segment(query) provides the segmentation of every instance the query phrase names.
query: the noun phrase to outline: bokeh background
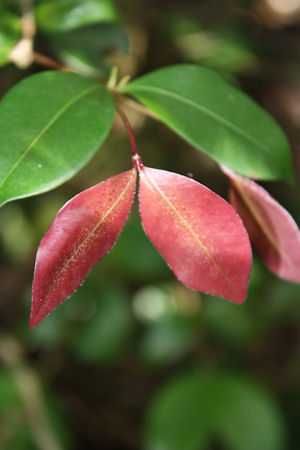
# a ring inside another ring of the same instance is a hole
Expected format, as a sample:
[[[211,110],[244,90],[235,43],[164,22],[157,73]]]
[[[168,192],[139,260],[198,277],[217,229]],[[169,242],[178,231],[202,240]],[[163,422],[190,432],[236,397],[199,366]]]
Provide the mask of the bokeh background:
[[[128,139],[120,121],[116,119],[109,138],[93,160],[71,181],[49,193],[5,205],[0,212],[0,447],[4,450],[120,449],[125,450],[298,450],[300,446],[300,286],[275,278],[255,255],[247,302],[242,306],[191,291],[179,283],[144,234],[135,202],[131,215],[117,243],[112,250],[96,267],[74,295],[34,329],[29,329],[30,296],[35,254],[39,242],[60,207],[77,192],[130,167],[130,151]],[[119,21],[58,33],[37,32],[36,50],[84,73],[106,79],[112,65],[118,65],[121,74],[134,77],[160,67],[183,62],[199,64],[212,68],[249,94],[280,122],[290,141],[295,161],[295,182],[292,186],[279,182],[262,184],[300,223],[300,0],[132,0],[115,2],[120,14]],[[144,163],[149,166],[173,171],[193,177],[226,198],[227,181],[214,163],[161,124],[124,104],[125,109],[132,124]],[[44,69],[35,64],[22,71],[11,64],[0,66],[0,96],[22,78]],[[0,19],[0,40],[4,26]],[[12,9],[18,10],[17,2],[12,2]]]

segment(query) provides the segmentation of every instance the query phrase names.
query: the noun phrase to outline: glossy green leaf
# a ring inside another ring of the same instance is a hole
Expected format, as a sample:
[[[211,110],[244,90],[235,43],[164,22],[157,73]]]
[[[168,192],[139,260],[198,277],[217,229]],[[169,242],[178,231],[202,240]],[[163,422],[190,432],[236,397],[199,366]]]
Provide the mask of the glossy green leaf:
[[[0,205],[14,199],[26,197],[45,192],[61,184],[72,177],[76,173],[87,163],[99,148],[107,136],[111,126],[114,114],[114,104],[113,100],[106,90],[97,83],[72,74],[52,71],[41,73],[25,79],[11,90],[3,99],[0,104]]]
[[[255,178],[270,179],[292,179],[292,167],[290,151],[287,139],[278,125],[273,118],[242,92],[225,81],[217,74],[208,69],[194,65],[177,65],[155,71],[129,83],[122,92],[131,94],[156,113],[161,120],[194,146],[204,152],[216,161],[228,167],[241,174]]]
[[[35,18],[40,29],[51,31],[64,31],[95,23],[102,22],[115,21],[119,19],[118,10],[112,1],[108,0],[46,0],[39,3],[35,10]]]
[[[4,65],[9,63],[9,57],[10,53],[14,46],[21,37],[21,19],[7,11],[2,11],[0,8],[0,66]]]

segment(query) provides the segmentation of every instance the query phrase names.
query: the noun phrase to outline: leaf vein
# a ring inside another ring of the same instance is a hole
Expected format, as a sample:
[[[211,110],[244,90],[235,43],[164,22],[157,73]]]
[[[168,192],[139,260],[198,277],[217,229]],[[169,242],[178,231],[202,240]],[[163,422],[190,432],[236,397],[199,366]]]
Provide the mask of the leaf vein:
[[[252,216],[254,220],[263,234],[269,242],[275,251],[277,252],[278,256],[285,260],[288,264],[292,264],[292,262],[288,256],[288,255],[284,254],[281,249],[277,244],[271,233],[268,232],[268,228],[260,214],[256,211],[255,206],[251,200],[244,192],[242,187],[238,181],[232,181],[232,186],[235,191],[242,201]]]
[[[234,292],[235,289],[231,282],[226,275],[222,269],[216,261],[208,249],[203,243],[196,233],[186,220],[177,209],[169,199],[159,187],[149,173],[145,171],[146,176],[153,187],[165,202],[171,211],[173,211],[176,216],[184,227],[191,235],[195,241],[199,246],[213,265],[217,271],[222,277]]]
[[[181,96],[173,92],[168,91],[164,89],[155,87],[151,87],[139,85],[140,86],[133,86],[132,89],[134,91],[150,91],[162,93],[165,95],[178,100],[189,105],[213,118],[234,131],[238,134],[242,136],[252,143],[256,145],[267,152],[271,155],[276,158],[276,154],[273,154],[271,149],[263,144],[241,128],[237,126],[233,123],[225,119],[221,116],[213,111],[191,100]]]
[[[48,289],[48,294],[45,296],[43,304],[39,311],[39,315],[46,305],[45,303],[47,300],[52,290],[57,284],[62,274],[68,269],[70,265],[75,259],[79,254],[82,249],[90,239],[94,236],[97,231],[103,224],[112,212],[114,211],[126,194],[135,177],[131,176],[130,177],[128,182],[116,200],[109,209],[106,213],[101,219],[88,234],[76,249],[75,248],[70,257],[66,260]]]
[[[61,115],[67,111],[69,107],[70,107],[84,96],[95,90],[99,87],[98,86],[90,86],[89,88],[85,89],[66,103],[52,118],[37,135],[19,157],[13,166],[9,170],[6,175],[3,179],[0,184],[0,189],[3,185],[25,157],[27,156],[30,151],[45,134],[58,119]]]

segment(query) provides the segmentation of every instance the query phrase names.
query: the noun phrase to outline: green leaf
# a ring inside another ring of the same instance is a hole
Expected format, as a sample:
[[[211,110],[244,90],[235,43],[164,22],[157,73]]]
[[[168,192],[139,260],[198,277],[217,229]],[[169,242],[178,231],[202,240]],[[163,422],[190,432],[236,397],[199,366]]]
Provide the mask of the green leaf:
[[[234,450],[281,450],[286,448],[284,444],[285,436],[284,424],[283,419],[272,397],[260,386],[244,377],[235,375],[224,375],[218,379],[219,407],[218,416],[215,425],[219,435],[222,435],[223,440],[227,448]]]
[[[242,92],[225,81],[217,74],[205,68],[194,65],[177,65],[155,71],[140,78],[126,85],[122,91],[131,94],[156,113],[161,120],[194,146],[208,155],[217,162],[243,175],[256,178],[269,179],[285,179],[290,180],[292,176],[292,167],[290,151],[287,139],[278,125],[273,118]]]
[[[0,10],[0,66],[4,65],[9,63],[9,57],[10,53],[14,46],[21,37],[21,19],[7,11]]]
[[[46,0],[39,3],[35,9],[35,17],[39,28],[43,30],[52,31],[65,31],[77,28],[83,26],[100,22],[109,22],[119,20],[119,14],[117,9],[111,0]]]
[[[177,377],[156,393],[147,415],[145,425],[145,449],[150,450],[200,450],[210,448],[209,444],[216,436],[223,447],[233,450],[284,450],[285,431],[284,424],[280,413],[272,398],[260,386],[241,375],[192,372],[183,376]]]
[[[55,51],[59,55],[59,59],[63,61],[66,66],[85,76],[103,76],[109,73],[110,68],[106,60],[108,54],[115,50],[124,53],[129,53],[129,44],[127,35],[123,27],[118,23],[103,23],[65,32],[47,33],[47,37]]]
[[[111,126],[114,114],[114,103],[112,98],[103,87],[93,81],[85,79],[73,74],[52,71],[40,73],[24,80],[13,88],[3,99],[0,104],[0,205],[11,200],[31,196],[48,191],[68,180],[84,166],[97,151],[107,136]]]
[[[213,384],[207,376],[199,373],[194,373],[175,378],[164,386],[157,392],[148,409],[145,424],[145,435],[143,448],[147,450],[206,450],[208,447],[208,430],[210,422],[211,412],[216,400],[211,394],[213,391]]]

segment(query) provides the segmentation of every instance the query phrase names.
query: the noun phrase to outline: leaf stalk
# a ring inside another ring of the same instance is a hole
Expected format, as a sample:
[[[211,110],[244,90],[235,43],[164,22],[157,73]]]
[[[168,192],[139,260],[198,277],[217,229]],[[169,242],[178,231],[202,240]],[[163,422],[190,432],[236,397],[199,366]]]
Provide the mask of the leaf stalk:
[[[139,154],[138,149],[134,135],[132,128],[126,115],[124,111],[118,106],[117,110],[126,128],[128,135],[131,147],[132,153],[132,162],[133,168],[137,169],[139,171],[143,169],[143,164],[141,158]]]

